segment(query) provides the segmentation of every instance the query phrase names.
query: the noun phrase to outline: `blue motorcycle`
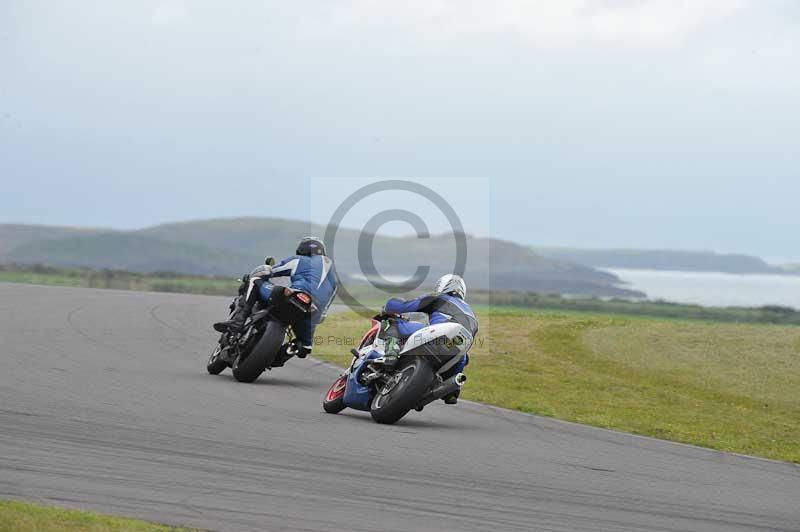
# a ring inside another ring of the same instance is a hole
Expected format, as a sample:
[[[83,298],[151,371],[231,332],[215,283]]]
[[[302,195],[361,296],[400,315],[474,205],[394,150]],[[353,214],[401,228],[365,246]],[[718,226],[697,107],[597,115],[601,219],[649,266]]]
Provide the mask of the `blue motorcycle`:
[[[280,289],[282,297],[270,297],[256,303],[253,308],[241,331],[222,333],[214,350],[208,360],[206,368],[210,374],[216,375],[230,367],[236,381],[249,383],[253,382],[265,371],[281,366],[298,352],[293,329],[295,324],[317,309],[309,294],[273,284],[265,281],[261,289],[262,293]],[[229,306],[232,316],[237,306],[237,298],[243,298],[249,280],[244,276],[240,281],[239,294]],[[264,263],[271,266],[275,261],[269,256]]]
[[[456,323],[447,323],[432,325],[419,324],[419,328],[403,342],[397,362],[390,367],[385,362],[383,347],[385,342],[380,338],[381,320],[388,316],[379,315],[372,318],[372,326],[362,339],[359,347],[351,350],[354,358],[350,365],[331,386],[323,401],[323,409],[329,413],[337,413],[349,407],[358,410],[369,411],[375,422],[386,424],[395,423],[413,409],[420,411],[428,404],[458,391],[466,381],[466,376],[460,372],[451,376],[452,370],[467,353],[473,342],[472,334],[464,327]]]

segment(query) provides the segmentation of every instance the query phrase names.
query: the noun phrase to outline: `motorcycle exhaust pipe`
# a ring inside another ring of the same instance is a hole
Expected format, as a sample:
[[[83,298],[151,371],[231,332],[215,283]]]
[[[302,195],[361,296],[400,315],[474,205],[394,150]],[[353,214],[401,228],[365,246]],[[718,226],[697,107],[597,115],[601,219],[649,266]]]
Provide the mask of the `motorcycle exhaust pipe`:
[[[440,399],[460,390],[461,386],[466,382],[467,377],[464,373],[459,373],[454,376],[445,380],[439,384],[430,391],[421,399],[416,408],[419,409],[436,400]]]

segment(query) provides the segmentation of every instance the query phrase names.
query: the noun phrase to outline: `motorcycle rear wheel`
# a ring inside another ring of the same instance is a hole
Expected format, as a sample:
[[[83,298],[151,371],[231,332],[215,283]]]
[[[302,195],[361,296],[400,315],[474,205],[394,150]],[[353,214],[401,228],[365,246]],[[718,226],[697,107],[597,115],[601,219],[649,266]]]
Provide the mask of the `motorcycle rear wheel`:
[[[257,343],[249,353],[240,353],[235,360],[233,366],[233,374],[238,382],[252,383],[271,365],[284,341],[286,332],[284,326],[277,321],[269,321],[263,334]]]
[[[392,424],[396,422],[413,409],[428,390],[434,378],[434,371],[426,360],[420,357],[410,357],[401,361],[390,382],[380,388],[373,399],[370,410],[373,420],[382,424]]]

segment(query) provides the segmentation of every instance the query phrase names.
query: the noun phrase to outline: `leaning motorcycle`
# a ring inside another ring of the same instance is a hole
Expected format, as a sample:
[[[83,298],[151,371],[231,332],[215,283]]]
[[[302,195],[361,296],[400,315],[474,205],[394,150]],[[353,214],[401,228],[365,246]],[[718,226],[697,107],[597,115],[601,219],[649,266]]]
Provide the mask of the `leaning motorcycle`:
[[[293,326],[309,314],[317,310],[309,294],[272,284],[265,280],[264,284],[272,291],[279,290],[283,291],[282,297],[270,297],[268,302],[259,301],[254,306],[251,313],[240,332],[226,332],[221,334],[216,347],[208,359],[207,371],[215,376],[231,366],[234,378],[241,382],[252,383],[265,371],[281,366],[298,352]],[[237,301],[236,297],[230,307],[232,317]],[[269,265],[275,261],[268,258],[265,263]],[[245,297],[240,294],[238,298]]]
[[[386,424],[395,423],[413,409],[420,411],[428,404],[458,391],[466,381],[466,375],[460,373],[444,378],[467,353],[473,342],[472,334],[464,327],[456,323],[435,324],[422,327],[406,339],[400,351],[397,363],[390,367],[385,364],[383,342],[379,334],[384,315],[372,317],[372,326],[364,336],[358,348],[352,349],[353,359],[350,365],[331,386],[323,400],[323,409],[329,413],[338,413],[347,407],[370,412],[375,422]]]

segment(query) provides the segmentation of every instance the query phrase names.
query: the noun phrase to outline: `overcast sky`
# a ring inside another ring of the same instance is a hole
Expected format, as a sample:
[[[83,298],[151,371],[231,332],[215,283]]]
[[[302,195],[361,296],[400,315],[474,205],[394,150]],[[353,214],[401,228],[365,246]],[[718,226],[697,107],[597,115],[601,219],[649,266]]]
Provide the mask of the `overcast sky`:
[[[354,184],[382,178],[411,178],[428,184],[448,198],[469,231],[533,244],[698,249],[745,252],[776,259],[800,259],[800,3],[795,0],[441,1],[208,2],[192,1],[43,2],[4,0],[0,4],[0,221],[135,228],[166,221],[240,215],[280,216],[324,222]],[[442,230],[445,222],[431,217],[431,231]],[[394,200],[380,197],[381,208]]]

